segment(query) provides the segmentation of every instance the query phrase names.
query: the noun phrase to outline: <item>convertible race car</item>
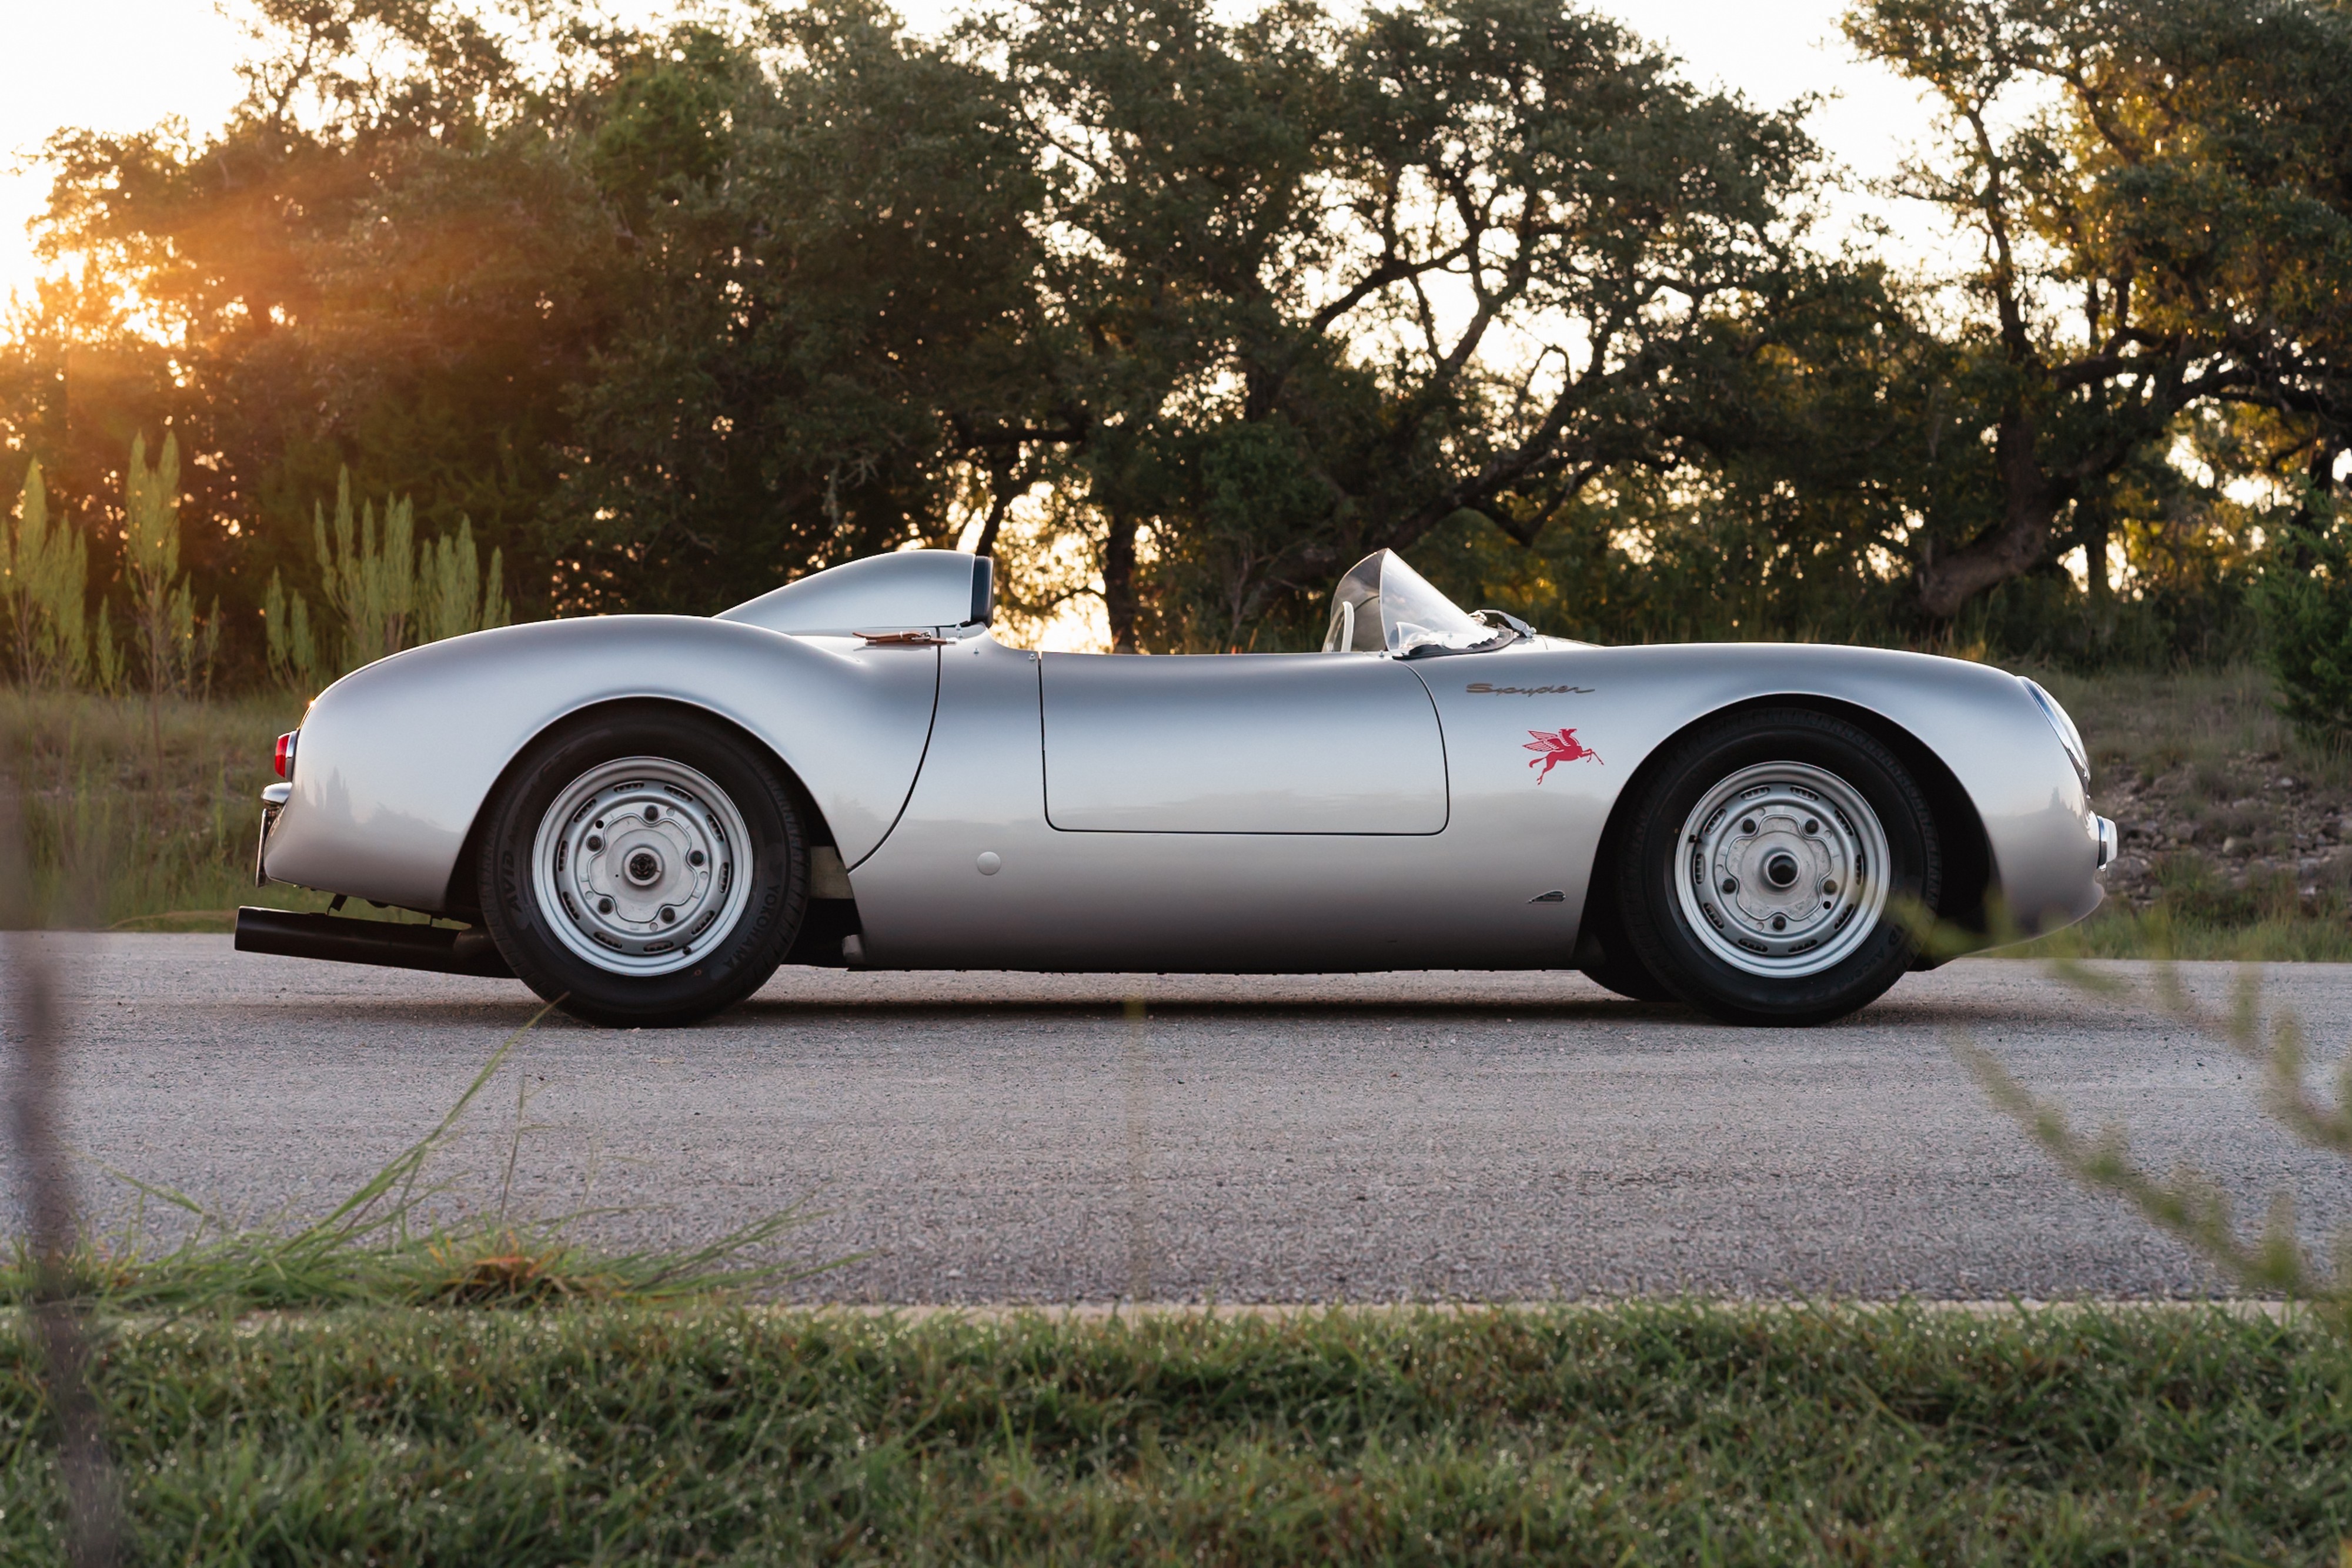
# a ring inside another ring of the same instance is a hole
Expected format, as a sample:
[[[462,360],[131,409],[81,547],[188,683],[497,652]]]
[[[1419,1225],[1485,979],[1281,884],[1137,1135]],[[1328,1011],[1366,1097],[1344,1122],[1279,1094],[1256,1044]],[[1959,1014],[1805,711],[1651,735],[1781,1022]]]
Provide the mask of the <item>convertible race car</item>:
[[[1681,1000],[1732,1021],[1801,1024],[1848,1014],[1928,961],[1916,935],[1927,915],[1979,936],[2053,929],[2095,909],[2115,829],[2089,809],[2087,757],[2073,722],[2039,685],[1979,664],[1878,649],[1781,644],[1599,647],[1540,635],[1509,615],[1461,611],[1391,551],[1373,554],[1341,579],[1321,653],[1148,657],[1017,651],[992,637],[992,562],[965,553],[909,550],[823,570],[710,618],[624,616],[503,627],[404,651],[335,682],[278,747],[281,783],[268,789],[256,875],[447,919],[447,925],[245,909],[239,949],[518,977],[579,1017],[609,1024],[680,1024],[747,998],[783,962],[908,968],[1277,972],[1576,967],[1627,997]]]

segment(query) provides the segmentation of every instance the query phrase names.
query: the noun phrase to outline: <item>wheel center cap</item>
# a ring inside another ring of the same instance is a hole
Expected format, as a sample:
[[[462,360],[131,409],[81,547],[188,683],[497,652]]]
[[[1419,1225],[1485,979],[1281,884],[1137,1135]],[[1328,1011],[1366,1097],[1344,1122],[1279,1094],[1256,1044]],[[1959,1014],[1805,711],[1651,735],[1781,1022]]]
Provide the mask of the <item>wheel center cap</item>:
[[[1794,857],[1784,851],[1771,855],[1766,862],[1763,869],[1766,881],[1776,889],[1786,889],[1795,882],[1799,873],[1799,865]]]
[[[638,848],[627,855],[624,863],[624,874],[632,884],[641,887],[650,886],[660,879],[663,868],[659,858],[650,848]]]

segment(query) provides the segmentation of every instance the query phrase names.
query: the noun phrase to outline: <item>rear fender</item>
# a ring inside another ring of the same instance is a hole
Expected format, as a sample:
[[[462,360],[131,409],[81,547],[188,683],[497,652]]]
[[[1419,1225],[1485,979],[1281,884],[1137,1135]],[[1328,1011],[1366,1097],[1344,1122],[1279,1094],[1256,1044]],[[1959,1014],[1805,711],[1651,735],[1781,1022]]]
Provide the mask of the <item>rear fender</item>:
[[[446,909],[474,824],[506,770],[530,742],[570,716],[617,701],[647,700],[698,710],[722,719],[772,752],[804,790],[848,866],[869,855],[894,826],[919,768],[937,702],[938,647],[919,644],[865,645],[854,638],[790,636],[747,625],[686,617],[613,617],[504,628],[417,648],[365,667],[328,688],[306,715],[291,795],[268,845],[266,873],[274,879],[421,910]]]

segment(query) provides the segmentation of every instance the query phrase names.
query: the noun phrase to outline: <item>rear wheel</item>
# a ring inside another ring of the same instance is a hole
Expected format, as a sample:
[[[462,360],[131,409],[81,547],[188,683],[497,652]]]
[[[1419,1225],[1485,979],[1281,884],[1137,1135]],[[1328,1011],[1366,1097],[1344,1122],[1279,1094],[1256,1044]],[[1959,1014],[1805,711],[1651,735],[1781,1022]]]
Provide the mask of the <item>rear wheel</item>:
[[[1811,1024],[1843,1017],[1883,994],[1911,965],[1917,948],[1903,917],[1906,910],[1933,908],[1940,887],[1942,852],[1926,796],[1897,758],[1867,732],[1843,720],[1801,708],[1742,714],[1695,732],[1661,758],[1654,783],[1622,840],[1615,880],[1625,935],[1643,969],[1680,998],[1725,1019],[1748,1023]]]
[[[632,707],[593,715],[542,739],[517,765],[492,807],[484,840],[480,894],[487,925],[511,968],[538,992],[584,1019],[612,1025],[676,1025],[705,1017],[750,995],[772,975],[799,928],[809,889],[803,833],[791,789],[771,757],[712,719],[671,710]]]

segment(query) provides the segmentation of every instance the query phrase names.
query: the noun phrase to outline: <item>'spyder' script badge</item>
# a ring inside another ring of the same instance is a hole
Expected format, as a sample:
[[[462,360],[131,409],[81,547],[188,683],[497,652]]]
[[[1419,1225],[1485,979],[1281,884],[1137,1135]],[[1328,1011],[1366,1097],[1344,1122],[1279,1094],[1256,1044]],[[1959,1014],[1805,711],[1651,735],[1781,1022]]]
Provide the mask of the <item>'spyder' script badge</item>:
[[[1523,747],[1539,753],[1538,757],[1530,760],[1528,767],[1542,767],[1538,780],[1539,785],[1553,768],[1559,763],[1585,760],[1602,762],[1598,754],[1577,740],[1574,728],[1565,728],[1557,732],[1528,731],[1534,738]]]
[[[1547,685],[1532,687],[1497,686],[1486,682],[1473,682],[1465,688],[1466,693],[1473,695],[1590,695],[1593,689],[1571,685]]]

